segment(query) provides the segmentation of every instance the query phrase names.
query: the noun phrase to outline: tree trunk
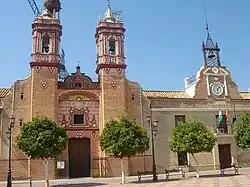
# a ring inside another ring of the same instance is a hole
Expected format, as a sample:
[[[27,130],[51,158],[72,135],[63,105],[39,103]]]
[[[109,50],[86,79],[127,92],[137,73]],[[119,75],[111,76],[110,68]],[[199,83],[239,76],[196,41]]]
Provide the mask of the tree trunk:
[[[121,170],[122,178],[122,182],[120,183],[124,184],[125,182],[125,178],[124,169],[123,162],[123,158],[120,158],[121,164]]]
[[[198,162],[196,158],[193,153],[190,154],[193,156],[196,166],[196,178],[199,179],[200,175],[199,171],[199,167]]]
[[[48,159],[43,159],[44,166],[45,170],[44,171],[45,183],[45,187],[49,187],[48,171]]]

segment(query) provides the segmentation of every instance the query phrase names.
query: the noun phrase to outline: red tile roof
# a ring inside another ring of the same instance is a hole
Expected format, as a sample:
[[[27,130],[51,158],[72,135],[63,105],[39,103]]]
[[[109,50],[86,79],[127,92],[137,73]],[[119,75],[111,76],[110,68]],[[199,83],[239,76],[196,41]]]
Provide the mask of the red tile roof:
[[[191,97],[187,95],[184,91],[158,91],[144,90],[143,93],[144,93],[146,97],[151,98],[165,98],[163,99],[170,98],[191,98]],[[250,99],[250,93],[248,92],[239,92],[239,94],[242,98],[243,99]]]
[[[5,97],[9,94],[10,90],[10,88],[0,88],[0,99]]]

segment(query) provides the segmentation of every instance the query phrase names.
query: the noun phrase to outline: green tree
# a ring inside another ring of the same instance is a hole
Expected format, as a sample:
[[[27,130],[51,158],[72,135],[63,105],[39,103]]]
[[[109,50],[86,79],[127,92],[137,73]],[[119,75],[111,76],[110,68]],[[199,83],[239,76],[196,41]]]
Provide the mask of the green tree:
[[[250,147],[250,113],[244,112],[240,114],[239,114],[238,118],[234,127],[234,137],[237,145],[243,150],[249,149]]]
[[[216,140],[214,135],[201,121],[197,120],[190,121],[184,122],[180,122],[174,129],[172,134],[170,143],[171,145],[171,150],[178,153],[181,152],[186,152],[192,155],[194,159],[196,164],[197,178],[199,178],[199,167],[198,162],[195,156],[195,153],[206,152],[211,152],[215,144]]]
[[[125,183],[125,178],[123,164],[123,158],[125,157],[134,156],[134,155],[143,153],[147,150],[149,149],[149,138],[147,132],[141,125],[137,125],[134,120],[130,120],[126,115],[122,115],[117,119],[113,119],[108,122],[103,130],[100,138],[100,142],[101,150],[111,155],[116,158],[119,158],[121,162],[122,179],[122,183]]]
[[[16,139],[19,150],[23,151],[26,155],[32,159],[42,159],[44,164],[45,170],[45,186],[49,187],[48,172],[48,160],[49,158],[53,159],[60,155],[62,151],[66,148],[66,145],[68,137],[67,134],[62,127],[47,117],[35,117],[32,121],[23,123],[21,128],[21,132]]]

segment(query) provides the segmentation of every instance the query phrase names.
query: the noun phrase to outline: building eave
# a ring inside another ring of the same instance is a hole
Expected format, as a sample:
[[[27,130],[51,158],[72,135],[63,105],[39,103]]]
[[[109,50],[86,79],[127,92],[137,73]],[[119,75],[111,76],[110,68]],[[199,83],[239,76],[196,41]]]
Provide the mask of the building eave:
[[[144,95],[148,98],[151,99],[194,99],[188,95],[185,91],[168,91],[152,90],[143,90]],[[239,94],[242,100],[250,100],[250,93],[248,92],[239,92]]]

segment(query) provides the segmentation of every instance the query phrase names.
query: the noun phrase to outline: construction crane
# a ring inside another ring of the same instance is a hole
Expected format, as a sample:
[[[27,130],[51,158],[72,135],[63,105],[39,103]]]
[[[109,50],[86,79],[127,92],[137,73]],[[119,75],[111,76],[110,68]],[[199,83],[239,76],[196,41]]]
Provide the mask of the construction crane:
[[[69,74],[66,69],[65,64],[65,53],[63,49],[61,49],[60,60],[60,66],[58,74],[58,81],[62,81],[63,82],[66,77],[70,75]],[[28,2],[33,12],[36,17],[41,15],[41,12],[38,7],[35,0],[28,0]]]
[[[41,14],[41,12],[38,7],[35,1],[36,0],[28,0],[28,4],[29,3],[32,10],[35,15],[36,16],[42,15]]]
[[[65,53],[63,49],[61,49],[60,62],[60,66],[58,80],[61,82],[63,82],[68,75],[69,77],[69,73],[68,73],[66,68],[65,65]]]

